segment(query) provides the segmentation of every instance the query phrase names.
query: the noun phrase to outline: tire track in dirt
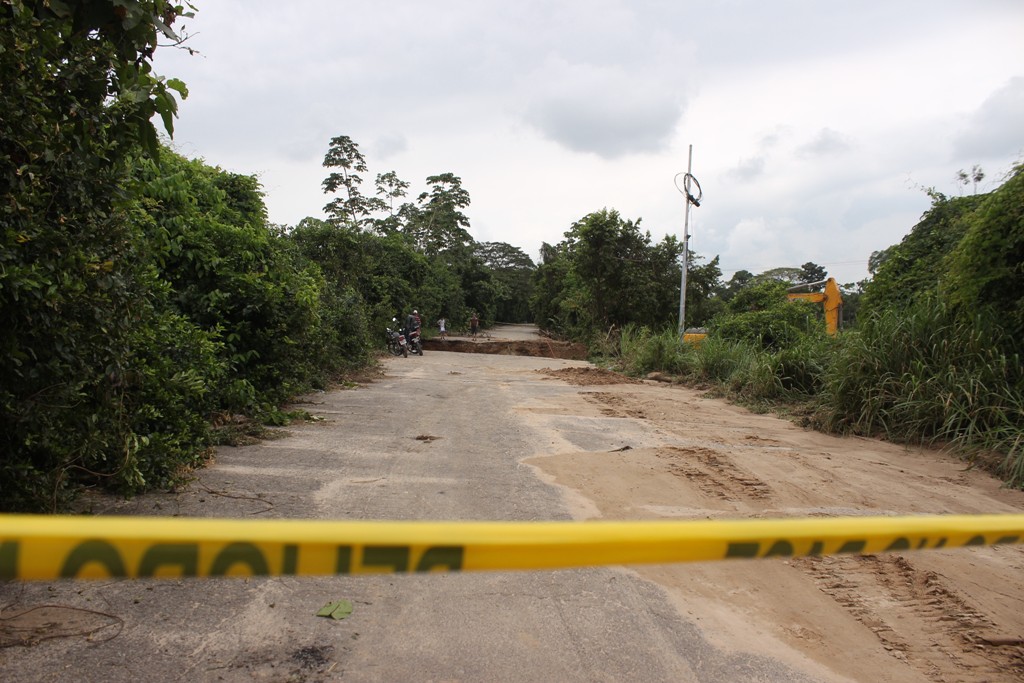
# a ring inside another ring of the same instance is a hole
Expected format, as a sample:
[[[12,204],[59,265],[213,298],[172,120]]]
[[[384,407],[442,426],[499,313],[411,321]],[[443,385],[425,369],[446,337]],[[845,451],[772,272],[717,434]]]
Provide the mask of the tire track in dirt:
[[[705,448],[664,447],[657,450],[655,456],[668,461],[668,467],[672,474],[686,479],[707,495],[726,501],[734,501],[747,499],[762,500],[769,498],[772,492],[769,485],[754,475],[739,468],[723,453]]]
[[[669,462],[668,467],[671,472],[690,481],[701,491],[708,496],[731,502],[744,499],[763,500],[770,497],[771,490],[767,483],[750,473],[740,469],[723,453],[707,448],[686,448],[670,446],[658,449],[654,455]],[[585,400],[598,405],[602,414],[609,417],[648,420],[648,414],[641,408],[635,395],[593,391],[582,393]]]
[[[898,555],[802,558],[792,560],[792,565],[808,574],[821,591],[827,594],[876,635],[884,648],[895,658],[908,663],[936,683],[962,680],[1015,681],[1024,676],[1024,647],[1016,643],[994,645],[982,635],[995,627],[994,623],[944,584],[942,577],[934,572],[915,568],[906,558]]]
[[[628,406],[637,404],[635,400],[629,400],[633,397],[607,392],[587,392],[581,395],[588,401],[597,404],[601,413],[609,417],[643,419],[647,419],[647,414],[641,409]]]

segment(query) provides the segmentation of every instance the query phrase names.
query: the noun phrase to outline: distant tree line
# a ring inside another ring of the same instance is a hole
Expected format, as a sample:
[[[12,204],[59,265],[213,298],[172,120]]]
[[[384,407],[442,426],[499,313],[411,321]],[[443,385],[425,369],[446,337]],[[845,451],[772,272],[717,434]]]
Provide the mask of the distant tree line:
[[[557,248],[545,246],[534,295],[551,303],[537,308],[553,328],[590,341],[595,352],[630,372],[667,371],[700,384],[715,383],[726,393],[763,409],[767,403],[801,401],[806,424],[837,432],[879,436],[902,442],[947,445],[993,469],[1014,486],[1024,486],[1024,262],[1024,166],[1017,165],[1000,187],[990,193],[951,198],[929,189],[934,204],[901,242],[870,256],[870,279],[844,287],[844,330],[836,339],[825,336],[820,306],[787,300],[787,290],[796,284],[822,281],[828,273],[814,262],[795,268],[776,268],[757,275],[739,270],[724,284],[717,277],[717,259],[690,272],[699,289],[688,291],[687,324],[707,326],[709,336],[698,346],[680,344],[670,302],[662,290],[680,274],[674,257],[658,261],[659,250],[612,211],[592,214],[574,226]],[[644,274],[657,270],[661,286],[648,286]],[[632,298],[633,292],[646,292],[647,307]],[[662,248],[678,248],[667,237]]]
[[[640,220],[625,220],[616,210],[604,209],[588,214],[572,225],[557,245],[542,244],[541,261],[536,270],[531,310],[537,323],[553,333],[589,342],[631,325],[656,329],[677,328],[680,297],[682,244],[671,234],[654,243],[649,232],[640,230]],[[705,263],[703,256],[690,252],[688,259],[685,326],[723,328],[728,317],[750,316],[766,308],[768,301],[784,303],[786,289],[793,285],[823,282],[827,277],[826,269],[810,261],[799,267],[777,267],[756,275],[745,270],[737,271],[728,282],[723,282],[718,255]],[[797,306],[777,308],[772,304],[773,314],[758,314],[767,319],[774,315],[789,319],[795,315],[804,327],[821,325],[815,309]],[[856,303],[855,285],[845,287]],[[755,329],[744,336],[760,334]]]
[[[307,219],[294,227],[269,224],[258,180],[183,157],[160,145],[151,119],[158,115],[169,133],[186,84],[152,74],[151,60],[158,41],[177,41],[174,20],[189,14],[183,6],[158,0],[41,3],[13,0],[0,3],[0,65],[6,78],[0,96],[0,216],[0,510],[63,510],[82,488],[99,487],[129,493],[176,484],[203,461],[241,415],[272,424],[288,419],[279,406],[296,393],[323,386],[344,371],[366,365],[383,342],[383,326],[393,317],[417,307],[428,322],[444,315],[457,327],[475,311],[486,322],[527,319],[534,264],[520,249],[503,243],[476,243],[468,234],[469,195],[451,172],[430,177],[416,201],[404,201],[408,185],[391,173],[379,175],[374,198],[360,194],[365,164],[355,143],[344,137],[332,139],[325,159],[328,220]]]

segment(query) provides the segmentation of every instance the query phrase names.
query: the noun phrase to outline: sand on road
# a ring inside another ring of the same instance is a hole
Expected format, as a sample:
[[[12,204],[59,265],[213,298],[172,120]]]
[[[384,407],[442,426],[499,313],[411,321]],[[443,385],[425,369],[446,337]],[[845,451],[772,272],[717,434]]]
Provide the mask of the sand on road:
[[[0,584],[0,678],[6,681],[249,681],[421,681],[1021,681],[1024,672],[1024,547],[1000,546],[884,555],[718,562],[515,573],[85,581]],[[308,396],[303,406],[321,421],[287,427],[278,439],[238,448],[218,448],[215,461],[182,490],[134,498],[89,497],[95,513],[192,517],[365,519],[650,520],[1023,512],[1024,495],[938,451],[814,433],[772,416],[758,415],[688,388],[621,377],[577,360],[508,356],[508,344],[544,344],[527,338],[502,337],[499,355],[426,352],[425,357],[386,358],[382,377],[356,389]],[[314,616],[322,604],[348,598],[355,608],[343,622]]]
[[[548,424],[557,413],[590,419],[619,437],[600,450],[587,443],[589,435],[549,429],[551,454],[527,459],[551,481],[565,487],[576,519],[716,519],[927,514],[1022,513],[1024,493],[1002,488],[996,479],[936,450],[904,447],[865,438],[839,438],[809,431],[773,416],[758,415],[692,390],[647,382],[630,384],[612,374],[592,369],[563,369],[550,374],[580,386],[579,394],[556,405],[531,405],[530,414]],[[856,681],[1024,681],[1024,547],[1003,546],[896,554],[636,567],[631,571],[664,587],[687,618],[697,619],[718,644],[779,653],[791,648]]]

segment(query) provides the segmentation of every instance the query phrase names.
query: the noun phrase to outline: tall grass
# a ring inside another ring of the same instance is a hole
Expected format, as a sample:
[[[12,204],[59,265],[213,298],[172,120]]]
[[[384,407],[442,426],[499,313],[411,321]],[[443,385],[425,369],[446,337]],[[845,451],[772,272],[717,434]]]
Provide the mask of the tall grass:
[[[813,402],[817,426],[825,431],[880,436],[899,442],[949,445],[971,458],[984,454],[998,458],[997,472],[1010,485],[1024,488],[1024,369],[1018,356],[1007,356],[998,350],[1010,348],[998,326],[982,318],[967,322],[937,301],[927,299],[902,312],[889,311],[861,322],[859,329],[835,339],[812,333],[777,351],[745,342],[727,340],[711,335],[697,347],[680,343],[674,329],[657,333],[641,327],[627,327],[604,349],[627,374],[642,375],[655,371],[673,374],[684,382],[715,386],[728,396],[760,406],[797,400]]]
[[[691,364],[691,348],[680,344],[678,336],[674,330],[668,329],[661,332],[652,332],[649,328],[628,324],[621,332],[615,352],[623,369],[630,374],[639,376],[654,372],[665,372],[675,374],[686,374]]]
[[[830,366],[820,395],[824,428],[833,431],[883,435],[892,440],[922,444],[949,443],[970,454],[993,452],[1004,454],[999,473],[1013,486],[1024,485],[1024,376],[1018,356],[1008,357],[997,350],[1009,346],[1000,342],[1001,329],[984,318],[965,321],[939,302],[926,298],[904,312],[887,311],[862,322],[859,330],[844,336]]]
[[[788,392],[782,373],[783,366],[778,355],[764,350],[751,344],[708,337],[696,346],[681,343],[675,330],[671,329],[658,333],[645,328],[628,326],[620,334],[616,351],[619,366],[629,374],[642,375],[655,371],[671,373],[688,382],[717,385],[730,394],[740,398],[757,401],[783,398]]]

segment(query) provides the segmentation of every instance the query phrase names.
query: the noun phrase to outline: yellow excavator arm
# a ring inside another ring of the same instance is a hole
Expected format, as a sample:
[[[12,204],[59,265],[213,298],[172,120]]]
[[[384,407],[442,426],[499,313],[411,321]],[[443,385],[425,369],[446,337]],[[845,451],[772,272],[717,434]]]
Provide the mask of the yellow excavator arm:
[[[824,292],[796,293],[787,293],[788,300],[802,300],[817,303],[822,303],[824,307],[826,327],[828,334],[835,336],[838,332],[842,306],[842,297],[838,286],[834,278],[829,278],[825,281],[804,285],[800,285],[799,288],[814,286],[824,284]]]

